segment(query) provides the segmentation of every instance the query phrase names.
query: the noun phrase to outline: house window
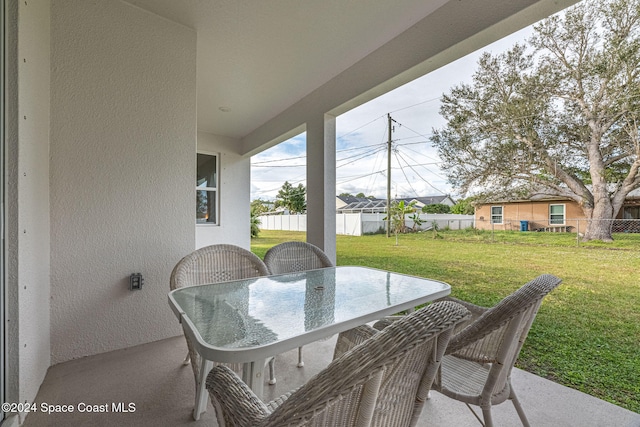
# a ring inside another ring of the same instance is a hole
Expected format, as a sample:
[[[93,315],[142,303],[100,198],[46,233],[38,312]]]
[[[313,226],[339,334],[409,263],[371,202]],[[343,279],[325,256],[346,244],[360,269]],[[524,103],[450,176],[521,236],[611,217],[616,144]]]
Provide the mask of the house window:
[[[201,224],[218,225],[218,201],[219,175],[218,156],[214,154],[201,153],[197,153],[196,195],[196,224]]]
[[[627,206],[629,207],[624,207],[623,216],[624,219],[640,219],[640,206]]]
[[[557,205],[550,205],[549,210],[549,225],[561,225],[565,224],[565,204],[559,204]]]
[[[491,223],[494,224],[502,224],[503,222],[503,206],[492,206],[491,209]]]

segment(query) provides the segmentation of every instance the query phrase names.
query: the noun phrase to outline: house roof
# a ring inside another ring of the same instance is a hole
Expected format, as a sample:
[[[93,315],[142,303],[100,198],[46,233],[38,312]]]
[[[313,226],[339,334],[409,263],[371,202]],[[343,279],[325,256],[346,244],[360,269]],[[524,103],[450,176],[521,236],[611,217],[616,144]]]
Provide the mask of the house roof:
[[[346,196],[340,195],[336,197],[341,200],[343,202],[347,204],[349,204],[359,202],[365,202],[373,200],[379,200],[381,199],[362,198],[364,197]]]
[[[338,196],[336,197],[347,204],[336,209],[341,212],[385,212],[387,205],[386,199],[379,199],[361,198],[350,196]],[[435,204],[440,203],[450,196],[432,196],[409,198],[396,198],[395,201],[403,201],[407,204],[416,201],[423,205]]]
[[[385,212],[387,204],[386,200],[378,199],[369,199],[361,201],[354,201],[348,204],[337,209],[337,211],[342,212],[359,212],[378,213]]]
[[[482,203],[478,203],[478,205],[483,205],[501,203],[524,203],[535,202],[558,201],[566,201],[573,200],[567,197],[557,196],[534,196],[528,199],[499,199],[488,201]],[[633,200],[640,199],[640,188],[636,188],[627,195],[626,200]]]
[[[447,195],[443,195],[439,196],[434,196],[420,197],[403,199],[407,202],[410,202],[414,200],[424,205],[436,204],[440,204],[448,199],[453,200]]]
[[[567,197],[561,197],[546,196],[542,197],[534,197],[530,199],[498,199],[489,201],[485,201],[481,203],[477,203],[477,205],[482,205],[502,203],[527,203],[536,202],[559,201],[567,201],[572,200]]]

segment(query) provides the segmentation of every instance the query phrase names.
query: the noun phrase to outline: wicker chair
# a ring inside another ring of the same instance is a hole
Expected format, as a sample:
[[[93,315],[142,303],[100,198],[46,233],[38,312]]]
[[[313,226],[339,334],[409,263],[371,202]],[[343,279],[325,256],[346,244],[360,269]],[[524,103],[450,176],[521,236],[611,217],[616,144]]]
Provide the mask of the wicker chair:
[[[334,266],[325,253],[318,247],[309,243],[296,241],[292,241],[277,245],[269,249],[265,255],[264,260],[271,274],[279,274],[302,271]]]
[[[222,282],[268,275],[268,269],[261,259],[251,252],[235,245],[223,244],[217,244],[199,249],[182,258],[173,269],[170,279],[170,286],[171,290],[189,286]],[[187,364],[191,362],[197,389],[199,384],[199,373],[202,363],[201,358],[193,346],[189,338],[185,335],[188,349],[188,353],[184,363]],[[270,384],[275,384],[274,367],[274,358],[269,359]],[[240,371],[242,364],[227,364],[233,371]]]
[[[209,374],[206,384],[215,409],[219,427],[232,427],[339,426],[343,427],[358,426],[402,427],[415,424],[417,403],[414,396],[426,396],[455,324],[468,315],[468,311],[458,304],[450,302],[438,302],[407,316],[380,332],[370,331],[370,337],[337,358],[326,368],[298,389],[272,402],[265,404],[226,366],[215,367]]]
[[[264,261],[271,274],[279,274],[309,270],[327,267],[333,267],[334,265],[322,250],[316,246],[309,243],[296,241],[292,241],[277,245],[269,249],[265,255]],[[298,367],[304,367],[302,346],[298,348]]]
[[[450,341],[437,376],[432,387],[447,396],[465,403],[482,424],[480,417],[471,409],[470,404],[480,406],[483,413],[484,425],[488,427],[492,426],[491,407],[507,400],[512,401],[524,427],[530,425],[511,384],[511,372],[534,319],[544,297],[559,285],[561,280],[553,275],[541,275],[508,296],[492,308],[481,307],[448,297],[444,300],[455,301],[465,306],[472,314],[471,318],[457,326],[454,335]]]

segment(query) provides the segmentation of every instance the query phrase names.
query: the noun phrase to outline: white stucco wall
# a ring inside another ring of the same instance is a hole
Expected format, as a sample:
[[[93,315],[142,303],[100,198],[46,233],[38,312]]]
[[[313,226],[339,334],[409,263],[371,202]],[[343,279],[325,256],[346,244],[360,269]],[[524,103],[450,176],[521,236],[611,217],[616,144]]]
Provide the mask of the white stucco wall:
[[[170,271],[177,261],[195,247],[193,205],[196,138],[196,35],[192,30],[116,0],[53,0],[51,16],[52,57],[51,127],[51,350],[53,363],[179,335],[181,330],[167,303]],[[128,291],[129,275],[141,272],[145,279],[143,291]]]
[[[50,359],[49,302],[50,296],[49,229],[49,91],[50,87],[49,60],[50,47],[49,28],[49,1],[35,2],[10,2],[10,22],[18,25],[9,29],[9,41],[8,100],[9,117],[7,122],[8,140],[7,152],[8,160],[7,183],[8,223],[7,326],[5,330],[8,334],[7,401],[33,401],[49,366]]]
[[[219,191],[220,211],[220,220],[219,225],[196,225],[196,248],[220,243],[233,244],[250,249],[250,158],[238,155],[239,141],[234,139],[203,132],[198,132],[198,140],[197,144],[198,150],[210,153],[216,153],[220,155],[220,187]],[[193,215],[195,224],[195,212]]]

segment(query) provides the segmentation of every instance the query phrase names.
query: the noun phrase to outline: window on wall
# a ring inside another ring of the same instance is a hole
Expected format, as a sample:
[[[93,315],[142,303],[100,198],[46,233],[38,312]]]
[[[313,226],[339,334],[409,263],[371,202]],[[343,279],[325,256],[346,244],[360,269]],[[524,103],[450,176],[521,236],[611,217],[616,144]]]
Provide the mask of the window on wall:
[[[628,206],[630,207],[625,207],[623,213],[623,218],[626,219],[640,219],[640,206]]]
[[[565,204],[559,204],[557,205],[550,205],[549,210],[549,225],[555,225],[553,224],[560,225],[565,224]]]
[[[491,209],[491,223],[494,224],[502,224],[503,222],[503,206],[492,206]]]
[[[219,174],[218,155],[205,153],[197,153],[196,195],[196,224],[218,225],[218,200]]]

